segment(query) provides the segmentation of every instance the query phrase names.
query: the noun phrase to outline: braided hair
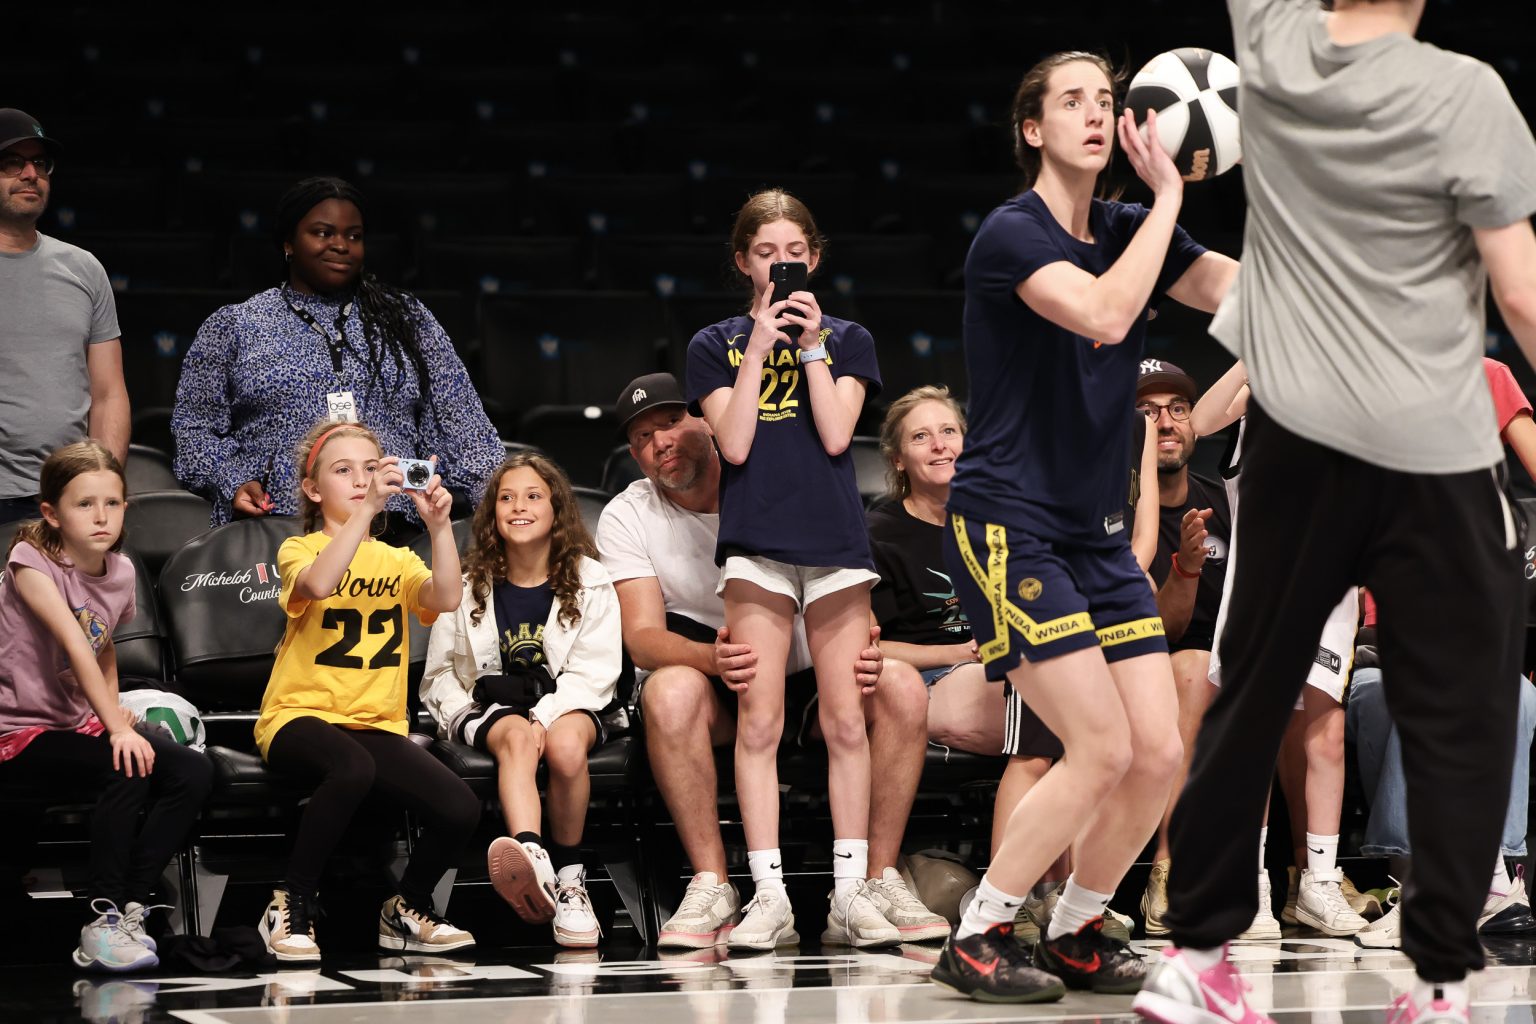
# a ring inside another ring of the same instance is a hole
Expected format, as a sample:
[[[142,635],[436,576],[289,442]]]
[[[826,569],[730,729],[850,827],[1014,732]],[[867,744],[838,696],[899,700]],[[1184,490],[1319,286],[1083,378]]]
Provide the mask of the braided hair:
[[[408,362],[416,377],[420,395],[437,411],[430,379],[430,370],[421,348],[419,308],[408,292],[381,282],[365,270],[358,278],[355,287],[355,298],[368,352],[370,390],[378,384],[385,355],[390,357],[399,376],[404,377]],[[362,193],[347,181],[334,177],[312,177],[297,182],[281,198],[274,221],[274,237],[280,252],[292,241],[299,224],[314,207],[329,199],[337,199],[355,204],[366,223],[367,207]]]

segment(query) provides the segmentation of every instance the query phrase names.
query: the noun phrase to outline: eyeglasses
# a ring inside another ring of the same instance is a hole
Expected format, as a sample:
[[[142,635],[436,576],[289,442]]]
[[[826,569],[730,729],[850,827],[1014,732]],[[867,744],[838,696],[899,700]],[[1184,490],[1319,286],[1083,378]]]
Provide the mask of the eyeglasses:
[[[28,164],[34,168],[39,176],[44,177],[50,176],[55,167],[55,160],[47,154],[34,157],[28,157],[20,154],[7,152],[0,154],[0,174],[10,177],[19,176]]]
[[[1135,408],[1150,421],[1155,422],[1160,416],[1163,411],[1167,411],[1171,419],[1177,422],[1187,421],[1192,413],[1192,407],[1190,403],[1181,399],[1177,399],[1171,402],[1163,404],[1148,401],[1138,403]]]

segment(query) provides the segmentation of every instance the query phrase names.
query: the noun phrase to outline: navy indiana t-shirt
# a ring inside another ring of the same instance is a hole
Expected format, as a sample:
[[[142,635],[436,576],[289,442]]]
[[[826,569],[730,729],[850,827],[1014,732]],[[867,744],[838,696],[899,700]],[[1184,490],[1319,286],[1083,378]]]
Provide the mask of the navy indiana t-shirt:
[[[1144,312],[1120,344],[1099,344],[1041,317],[1017,296],[1016,287],[1044,266],[1065,260],[1096,276],[1104,274],[1125,250],[1149,210],[1138,204],[1093,200],[1089,221],[1093,244],[1076,239],[1063,228],[1035,192],[1028,191],[994,209],[978,230],[965,264],[964,345],[970,392],[967,440],[951,484],[950,511],[1015,528],[1047,540],[1092,546],[1129,543],[1129,530],[1112,528],[1123,516],[1135,391],[1148,321]],[[1155,304],[1205,250],[1177,227],[1148,305]]]
[[[514,663],[545,666],[544,631],[554,600],[553,589],[548,581],[533,587],[521,587],[504,580],[494,583],[493,594],[499,648],[503,674],[515,674]]]
[[[779,342],[764,361],[755,435],[747,458],[740,466],[721,460],[720,524],[715,559],[721,565],[728,553],[747,553],[798,566],[873,569],[851,450],[829,457],[816,430],[798,346]],[[743,314],[704,328],[691,339],[687,355],[686,392],[691,413],[702,416],[701,401],[720,388],[733,387],[754,321]],[[850,375],[866,381],[866,398],[878,394],[881,383],[871,334],[858,323],[823,315],[821,334],[834,380]]]

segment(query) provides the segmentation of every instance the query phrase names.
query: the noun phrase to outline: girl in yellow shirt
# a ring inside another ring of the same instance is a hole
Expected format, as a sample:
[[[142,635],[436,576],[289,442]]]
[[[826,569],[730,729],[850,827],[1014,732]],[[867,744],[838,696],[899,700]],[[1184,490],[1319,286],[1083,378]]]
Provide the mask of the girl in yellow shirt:
[[[320,960],[313,924],[319,875],[358,807],[374,790],[418,815],[423,834],[400,881],[399,894],[385,901],[378,920],[381,949],[443,952],[472,945],[474,938],[433,912],[432,889],[463,850],[479,819],[479,803],[465,783],[407,736],[408,611],[427,624],[458,607],[462,593],[459,562],[449,520],[452,497],[435,474],[425,490],[405,490],[397,456],[384,456],[373,433],[357,423],[327,423],[314,426],[299,446],[301,510],[307,534],[286,540],[279,550],[280,602],[289,619],[255,728],[257,746],[272,769],[316,785],[301,820],[284,887],[275,891],[259,926],[270,952],[281,962]],[[391,496],[403,493],[411,497],[432,540],[432,569],[412,552],[373,540],[369,529]]]

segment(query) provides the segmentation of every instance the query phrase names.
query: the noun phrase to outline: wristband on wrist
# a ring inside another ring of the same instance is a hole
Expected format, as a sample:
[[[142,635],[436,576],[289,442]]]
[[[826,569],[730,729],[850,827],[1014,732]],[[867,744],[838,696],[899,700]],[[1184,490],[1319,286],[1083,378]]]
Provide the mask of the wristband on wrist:
[[[1197,571],[1193,573],[1187,572],[1181,566],[1178,559],[1178,553],[1176,550],[1172,555],[1171,560],[1174,571],[1181,577],[1185,579],[1200,579],[1201,571]]]

